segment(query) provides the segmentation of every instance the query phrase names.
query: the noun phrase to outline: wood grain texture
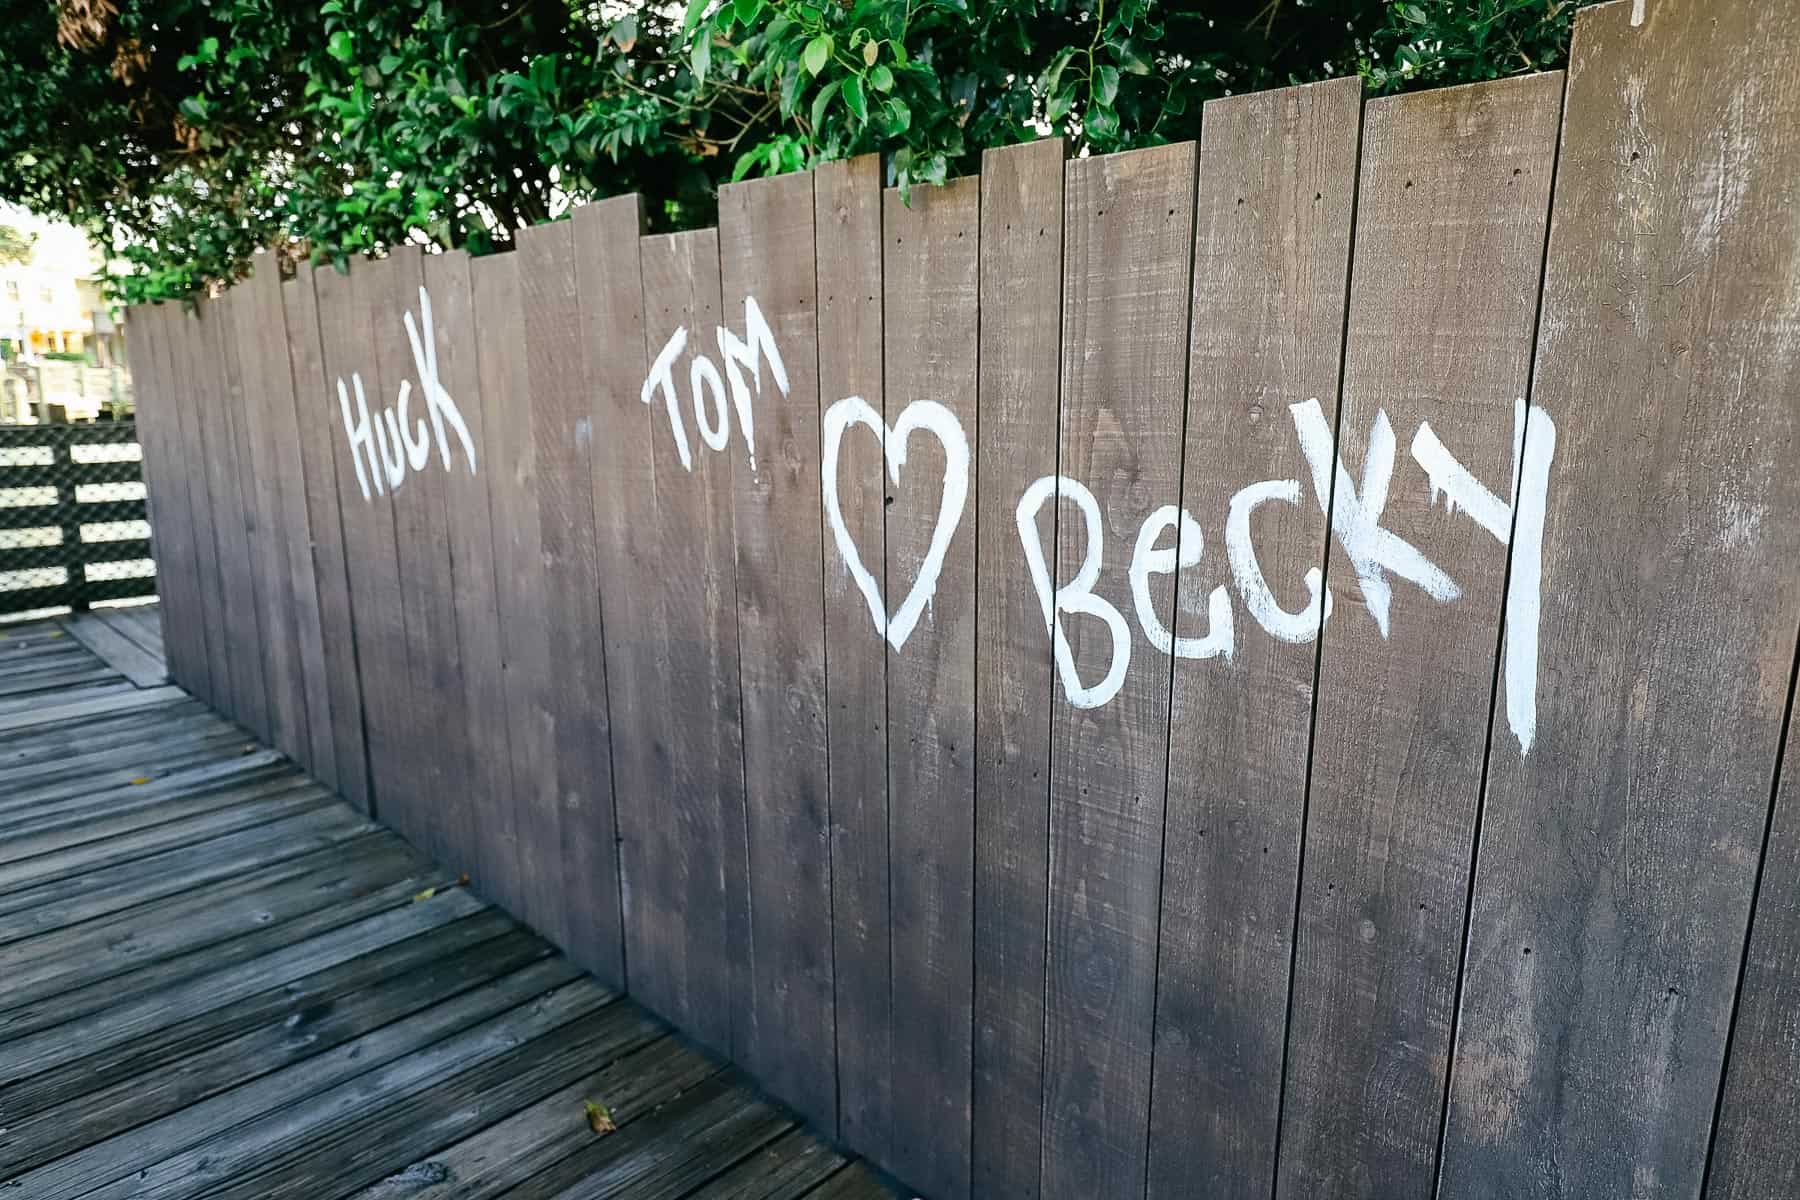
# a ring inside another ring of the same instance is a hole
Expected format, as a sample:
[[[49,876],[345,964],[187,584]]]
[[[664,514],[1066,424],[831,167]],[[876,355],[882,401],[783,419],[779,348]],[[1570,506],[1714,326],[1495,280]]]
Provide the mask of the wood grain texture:
[[[0,928],[0,1080],[0,1190],[36,1197],[358,1197],[383,1200],[517,1196],[559,1191],[670,1200],[798,1200],[847,1161],[646,1011],[618,998],[403,843],[306,783],[311,808],[293,820],[243,792],[222,811],[255,823],[166,853],[116,824],[116,809],[79,794],[87,815],[68,830],[90,850],[82,863],[61,852],[31,855],[0,870],[0,910],[36,929],[22,938]],[[62,786],[105,775],[106,758],[167,763],[177,746],[210,745],[201,772],[238,763],[243,734],[190,703],[80,725],[85,755],[69,758],[70,724],[35,726],[0,734],[0,772],[41,783],[46,769],[72,764]],[[35,694],[51,708],[86,690],[45,666],[93,656],[50,624],[0,631],[0,695]],[[618,1129],[598,1137],[583,1110],[603,1104]],[[179,791],[157,803],[168,810],[205,796]]]
[[[825,543],[824,593],[831,831],[833,952],[841,1139],[880,1157],[887,1151],[895,1100],[891,1079],[892,999],[890,979],[886,652],[881,633],[873,624],[841,549],[832,538]],[[885,412],[883,367],[882,204],[879,159],[868,155],[819,167],[814,173],[820,397],[826,407],[846,397],[861,396],[877,413]],[[880,445],[859,437],[846,440],[834,485],[850,539],[866,564],[885,563],[885,472]]]
[[[1056,682],[1040,601],[1016,554],[1015,509],[1021,495],[1036,479],[1057,473],[1065,145],[1055,139],[984,153],[981,184],[979,436],[975,518],[985,549],[976,562],[974,1013],[971,1154],[972,1193],[1036,1197],[1041,1167],[1045,961],[1048,931],[1050,713]]]
[[[1301,490],[1307,467],[1295,444],[1286,406],[1314,396],[1335,428],[1361,109],[1360,82],[1338,81],[1209,102],[1200,151],[1182,504],[1203,531],[1196,562],[1180,565],[1173,637],[1184,640],[1174,663],[1150,1142],[1150,1196],[1255,1195],[1273,1179],[1319,619],[1314,610],[1309,631],[1268,632],[1249,610],[1228,558],[1227,527],[1235,496],[1262,481],[1288,479],[1295,503],[1267,502],[1254,508],[1252,543],[1257,570],[1285,614],[1309,611],[1308,574],[1323,571],[1327,531],[1324,509]],[[1215,627],[1214,597],[1223,589],[1229,628]],[[1223,635],[1229,650],[1204,644]]]
[[[1765,843],[1742,983],[1734,1001],[1729,1053],[1714,1121],[1714,1140],[1704,1194],[1717,1200],[1733,1200],[1790,1195],[1800,1190],[1800,1149],[1789,1135],[1800,1121],[1800,1042],[1792,1034],[1795,1015],[1800,1009],[1800,851],[1800,726],[1793,725],[1790,699],[1789,730],[1782,758],[1771,827]]]
[[[540,812],[554,809],[556,766],[552,751],[554,730],[549,697],[551,633],[544,614],[542,546],[538,512],[530,392],[524,357],[524,322],[519,283],[518,254],[485,256],[470,263],[475,325],[481,332],[478,345],[484,436],[480,444],[491,510],[495,616],[501,662],[502,711],[507,749],[505,786],[499,801],[482,808],[485,880],[477,884],[514,912],[525,912],[527,888],[520,859],[520,831]]]
[[[277,538],[282,552],[273,565],[285,582],[296,658],[298,698],[304,705],[307,735],[303,753],[297,756],[310,773],[335,788],[338,774],[323,621],[313,553],[314,536],[306,493],[307,483],[281,280],[274,263],[265,263],[247,286],[253,298],[258,352],[262,357],[260,385],[267,390],[261,430],[268,443],[269,470],[278,504],[267,525],[271,537]]]
[[[517,867],[512,808],[511,759],[489,490],[495,475],[488,454],[490,424],[477,355],[481,342],[467,255],[455,251],[426,259],[423,285],[432,302],[437,374],[468,430],[473,461],[457,437],[448,436],[448,464],[440,452],[424,469],[442,473],[442,499],[448,542],[448,573],[442,584],[450,589],[460,656],[462,728],[456,735],[467,744],[467,775],[459,784],[469,794],[458,857],[482,891],[514,901]]]
[[[174,373],[172,340],[182,334],[177,312],[170,305],[136,307],[130,315],[137,325],[132,356],[143,398],[137,407],[152,506],[152,531],[159,568],[160,611],[168,615],[169,635],[166,650],[171,677],[192,693],[204,695],[211,691],[199,591],[200,571],[195,530],[192,461],[181,428],[179,391],[187,384]]]
[[[462,866],[478,835],[470,746],[465,737],[442,737],[439,731],[467,729],[460,639],[458,635],[446,502],[446,471],[428,443],[422,459],[414,459],[410,445],[394,448],[407,461],[399,483],[390,487],[407,666],[401,711],[403,806],[384,816],[395,828],[442,861]],[[391,405],[395,418],[387,433],[389,440],[429,442],[432,424],[425,416],[424,380],[403,318],[410,313],[423,340],[423,251],[417,247],[398,248],[369,268],[372,331],[383,418]]]
[[[182,450],[180,462],[188,485],[195,563],[195,614],[199,623],[194,635],[196,648],[205,661],[204,686],[196,694],[219,711],[228,710],[231,692],[229,671],[223,651],[224,629],[219,617],[220,593],[218,550],[206,443],[202,432],[200,371],[195,361],[201,345],[197,318],[173,306],[168,313],[169,374],[178,384],[173,393]]]
[[[886,446],[889,474],[884,598],[892,621],[928,564],[943,524],[954,519],[957,532],[941,555],[934,597],[901,646],[889,632],[888,708],[889,852],[894,865],[889,892],[893,1009],[892,1080],[898,1102],[891,1116],[894,1145],[884,1164],[934,1196],[966,1195],[970,1185],[974,868],[975,652],[978,465],[971,459],[979,430],[976,411],[979,311],[980,179],[972,177],[915,193],[908,207],[893,188],[883,193],[884,369],[890,421],[903,434],[909,408],[922,400],[942,405],[960,426],[965,443],[964,494],[955,496],[952,455],[936,437],[912,435],[905,447]]]
[[[748,988],[741,1059],[746,1069],[810,1120],[831,1129],[837,1124],[834,986],[831,957],[831,865],[823,591],[814,190],[810,174],[722,187],[719,238],[723,327],[752,344],[756,371],[732,366],[703,325],[692,330],[699,349],[730,379],[738,373],[749,393],[754,426],[748,429],[734,410],[726,450],[733,474],[737,629],[742,705],[749,909]],[[746,307],[753,303],[769,328],[787,386],[778,387],[775,364],[763,362]],[[744,445],[754,437],[754,460]]]
[[[349,452],[342,437],[333,382],[326,377],[316,292],[310,269],[281,285],[296,422],[304,480],[304,491],[322,643],[322,660],[331,732],[333,774],[322,779],[362,811],[369,812],[371,784],[364,730],[363,693],[358,669],[347,562],[338,459]]]
[[[664,550],[657,524],[659,460],[653,452],[657,435],[668,436],[661,414],[639,399],[647,367],[639,242],[644,222],[640,197],[634,194],[579,206],[572,218],[577,283],[581,298],[579,335],[586,349],[587,416],[592,428],[589,481],[604,639],[606,702],[611,723],[615,826],[614,858],[618,893],[614,955],[635,994],[673,977],[678,949],[679,920],[664,906],[675,892],[667,850],[673,827],[664,800],[668,783],[665,746],[658,741],[670,711],[662,653],[660,595],[653,576]]]
[[[258,483],[251,454],[243,372],[233,313],[246,302],[239,294],[227,293],[202,308],[207,353],[211,356],[213,460],[222,475],[225,520],[220,526],[224,612],[238,710],[232,715],[265,742],[273,742],[278,715],[271,700],[271,681],[278,667],[269,641],[263,635],[262,593],[266,587],[262,577],[259,547],[263,532],[255,492]]]
[[[356,267],[346,276],[333,269],[314,269],[312,276],[324,376],[331,389],[325,404],[341,521],[344,560],[370,782],[370,812],[388,820],[387,804],[394,805],[394,816],[405,817],[409,784],[405,771],[407,665],[405,631],[394,530],[394,514],[372,429],[379,416],[383,392],[371,337],[374,309],[373,264]],[[356,388],[359,379],[369,407],[370,434],[358,443],[349,434],[361,423]],[[347,394],[350,428],[346,428],[342,401]]]
[[[1323,634],[1295,958],[1278,1195],[1428,1196],[1433,1178],[1507,559],[1507,545],[1464,512],[1438,506],[1423,465],[1396,452],[1393,483],[1379,525],[1414,546],[1461,588],[1460,598],[1436,599],[1403,578],[1364,573],[1334,541],[1324,580],[1337,604]],[[1526,393],[1562,80],[1546,75],[1370,102],[1366,114],[1337,452],[1363,500],[1379,495],[1363,465],[1379,456],[1382,429],[1408,444],[1427,421],[1475,477],[1502,489],[1512,468],[1516,400]],[[1331,501],[1340,521],[1354,500],[1340,481]],[[1379,1102],[1365,1104],[1371,1079],[1380,1079]]]
[[[225,676],[225,686],[215,701],[224,713],[257,733],[266,730],[266,712],[261,674],[261,649],[256,643],[255,585],[250,575],[242,503],[236,471],[236,446],[230,409],[233,404],[226,365],[222,310],[209,303],[199,305],[191,323],[190,368],[195,372],[195,419],[212,505],[212,530],[216,559],[212,620],[216,622],[215,663]]]
[[[1145,1183],[1164,805],[1169,737],[1170,660],[1138,644],[1118,695],[1102,707],[1078,708],[1059,693],[1052,718],[1050,947],[1047,990],[1043,1194],[1052,1197],[1139,1194]],[[1106,546],[1095,594],[1124,614],[1135,611],[1125,567],[1139,526],[1158,507],[1179,502],[1197,147],[1187,144],[1070,162],[1067,168],[1063,303],[1061,472],[1089,487],[1098,503]],[[1117,651],[1109,625],[1088,615],[1061,616],[1076,673],[1087,687],[1102,682]],[[1056,555],[1064,576],[1103,548],[1090,545],[1084,520],[1060,521]],[[1152,609],[1166,622],[1173,608],[1173,578],[1163,575],[1149,582]]]
[[[615,812],[609,751],[610,739],[593,487],[593,401],[585,370],[590,349],[584,342],[572,222],[535,229],[520,239],[520,276],[534,445],[534,469],[544,566],[542,579],[545,616],[554,635],[549,652],[549,681],[557,787],[552,812],[540,813],[531,829],[545,840],[522,836],[520,855],[525,880],[547,880],[550,890],[528,909],[537,923],[605,978],[622,979]]]
[[[644,898],[677,925],[678,969],[654,990],[648,974],[633,974],[644,995],[666,995],[671,1006],[649,1005],[722,1054],[737,1054],[743,1037],[749,966],[747,941],[749,909],[732,506],[734,465],[730,457],[704,445],[688,418],[698,419],[687,382],[700,343],[690,335],[686,350],[673,358],[673,381],[680,400],[670,418],[666,395],[652,395],[652,443],[636,451],[654,458],[656,515],[653,527],[661,544],[659,567],[644,581],[660,593],[661,652],[669,705],[654,736],[656,752],[664,761],[665,844],[671,892]],[[721,313],[717,233],[705,230],[640,239],[646,354],[653,363],[679,327],[697,331],[716,329]],[[680,458],[674,420],[686,427],[691,467]]]
[[[1496,713],[1442,1177],[1444,1193],[1462,1196],[1697,1195],[1705,1150],[1790,686],[1800,595],[1792,585],[1800,540],[1800,408],[1795,402],[1800,356],[1800,235],[1793,204],[1800,90],[1787,64],[1800,48],[1800,12],[1669,0],[1632,25],[1631,5],[1594,7],[1578,15],[1532,399],[1556,422],[1556,452],[1545,519],[1536,736],[1526,756]],[[1776,1051],[1756,1045],[1753,1019],[1733,1048],[1745,1064]],[[1784,1111],[1770,1092],[1751,1100],[1773,1122]]]
[[[256,582],[258,629],[266,670],[270,742],[282,752],[304,764],[310,757],[310,735],[293,580],[288,565],[285,507],[273,411],[279,405],[291,406],[291,379],[285,359],[286,342],[278,319],[279,299],[272,264],[266,264],[262,279],[251,279],[231,293],[224,337],[232,341],[239,366],[238,416],[241,443],[248,452],[240,463],[247,518],[253,523],[247,545]]]

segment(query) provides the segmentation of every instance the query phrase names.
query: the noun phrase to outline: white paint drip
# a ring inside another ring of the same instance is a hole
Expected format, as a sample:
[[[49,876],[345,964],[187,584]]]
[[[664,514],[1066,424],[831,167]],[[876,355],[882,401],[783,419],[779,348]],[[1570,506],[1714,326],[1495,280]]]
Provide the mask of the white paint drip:
[[[1332,528],[1356,572],[1365,603],[1383,638],[1388,638],[1391,588],[1386,576],[1389,572],[1414,583],[1435,599],[1447,602],[1460,597],[1460,587],[1417,548],[1379,525],[1387,498],[1395,451],[1395,438],[1384,410],[1378,410],[1369,439],[1360,493],[1335,451],[1333,436],[1315,397],[1289,406],[1298,439],[1311,471],[1315,499],[1322,513],[1329,507]],[[1335,470],[1335,499],[1331,489]]]
[[[1630,19],[1630,25],[1635,28],[1641,26],[1646,16],[1646,0],[1633,0],[1633,7]]]
[[[1541,547],[1550,466],[1555,446],[1555,426],[1548,414],[1519,397],[1514,404],[1512,503],[1502,502],[1454,457],[1426,422],[1421,424],[1411,444],[1411,454],[1429,477],[1433,501],[1441,491],[1452,513],[1459,502],[1470,518],[1504,545],[1513,542],[1512,575],[1506,599],[1504,665],[1508,722],[1523,752],[1528,752],[1535,736],[1538,644],[1541,615]]]
[[[716,340],[725,365],[751,471],[755,472],[754,420],[750,392],[744,378],[744,370],[748,370],[753,378],[759,397],[762,389],[761,363],[766,357],[777,389],[785,398],[790,392],[789,377],[771,329],[753,296],[745,296],[745,339],[740,339],[723,325],[716,328]]]
[[[427,290],[421,286],[418,290],[423,333],[423,340],[410,312],[403,313],[403,321],[407,332],[416,370],[420,378],[429,416],[432,422],[443,468],[449,470],[451,462],[445,428],[446,421],[452,427],[468,460],[471,474],[476,473],[476,454],[470,433],[457,405],[439,379],[432,306]],[[418,462],[415,469],[424,465]]]
[[[909,404],[892,426],[885,425],[881,416],[862,397],[850,396],[835,402],[823,416],[821,477],[826,516],[840,554],[867,603],[876,628],[897,652],[903,647],[934,595],[946,554],[966,507],[969,484],[970,452],[964,430],[952,411],[937,401],[921,400]],[[914,585],[890,619],[880,586],[863,563],[844,521],[838,494],[838,465],[842,436],[850,425],[864,425],[881,438],[888,475],[896,486],[907,455],[907,439],[917,429],[936,437],[944,448],[946,461],[941,500],[935,527]]]

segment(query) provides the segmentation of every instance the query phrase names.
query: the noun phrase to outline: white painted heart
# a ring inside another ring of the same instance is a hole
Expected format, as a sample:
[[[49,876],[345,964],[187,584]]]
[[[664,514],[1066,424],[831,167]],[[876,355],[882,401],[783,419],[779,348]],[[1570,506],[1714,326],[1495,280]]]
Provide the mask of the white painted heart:
[[[822,426],[822,479],[824,508],[840,554],[867,603],[876,628],[896,650],[901,649],[933,597],[947,551],[962,518],[969,487],[970,451],[964,430],[952,411],[937,401],[921,400],[910,403],[892,426],[886,426],[881,415],[859,396],[838,400],[825,413]],[[925,557],[910,592],[890,619],[880,585],[866,568],[844,521],[838,494],[838,464],[841,439],[848,426],[862,424],[882,438],[888,475],[896,485],[907,454],[907,437],[916,429],[935,435],[945,449],[946,461],[942,497],[935,527]]]

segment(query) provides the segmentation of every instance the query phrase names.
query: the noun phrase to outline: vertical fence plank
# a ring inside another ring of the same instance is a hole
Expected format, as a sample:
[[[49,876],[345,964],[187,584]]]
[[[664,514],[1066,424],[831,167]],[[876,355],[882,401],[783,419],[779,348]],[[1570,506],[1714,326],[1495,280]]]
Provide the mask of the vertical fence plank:
[[[665,791],[674,823],[670,847],[678,857],[668,881],[675,891],[655,902],[680,923],[677,986],[666,1015],[721,1052],[736,1053],[747,979],[748,887],[731,503],[733,465],[726,453],[707,447],[696,428],[703,405],[692,405],[691,363],[721,315],[716,231],[705,230],[640,239],[646,354],[654,364],[681,328],[690,331],[685,351],[670,357],[669,388],[652,392],[651,408],[665,419],[651,425],[661,566],[652,575],[661,594],[663,656],[670,707],[657,740],[667,757]]]
[[[1737,997],[1720,1100],[1714,1120],[1715,1144],[1703,1194],[1710,1200],[1750,1200],[1800,1194],[1800,1142],[1792,1136],[1800,1124],[1800,1041],[1794,1034],[1796,1014],[1800,1012],[1800,724],[1790,723],[1788,735],[1778,769],[1780,773],[1771,827],[1766,840],[1740,993]]]
[[[206,689],[200,693],[209,705],[222,712],[230,712],[231,684],[224,648],[224,628],[220,614],[220,580],[215,516],[206,439],[203,434],[203,409],[200,352],[201,337],[197,318],[172,305],[168,317],[169,374],[174,383],[172,398],[180,433],[181,467],[188,481],[196,566],[196,606],[193,614],[199,625],[195,641],[205,660]]]
[[[225,631],[226,665],[232,676],[232,705],[226,713],[265,741],[272,741],[258,609],[257,577],[253,568],[251,545],[253,521],[244,486],[243,445],[240,440],[242,395],[230,312],[237,299],[230,295],[199,303],[202,413],[202,431],[206,441],[220,563],[220,617]]]
[[[294,420],[304,480],[304,492],[322,644],[322,669],[326,686],[334,773],[325,781],[365,813],[370,809],[369,765],[364,736],[363,690],[359,679],[341,505],[362,504],[359,494],[341,492],[337,459],[348,451],[341,439],[334,386],[326,377],[313,272],[303,267],[298,276],[281,286],[288,356],[293,379]]]
[[[1015,509],[1021,495],[1039,478],[1056,474],[1061,318],[1064,146],[1059,138],[984,153],[981,177],[979,407],[977,522],[985,550],[976,564],[976,843],[974,912],[975,970],[971,1166],[973,1194],[1032,1198],[1038,1194],[1041,1163],[1045,958],[1047,941],[1050,715],[1055,679],[1039,598],[1016,553]]]
[[[156,506],[152,518],[165,646],[172,678],[196,696],[205,697],[212,691],[204,639],[196,529],[194,456],[189,451],[182,432],[179,393],[187,384],[174,373],[174,340],[182,334],[179,309],[167,304],[135,308],[130,319],[138,323],[131,359],[140,376],[136,382],[140,430],[149,427],[144,453]]]
[[[1532,401],[1555,421],[1556,448],[1542,520],[1542,588],[1518,567],[1528,512],[1522,507],[1508,611],[1538,617],[1538,688],[1528,753],[1508,704],[1496,716],[1441,1185],[1444,1195],[1697,1195],[1789,687],[1800,608],[1794,565],[1800,558],[1800,408],[1794,400],[1800,361],[1800,235],[1792,201],[1800,158],[1800,91],[1789,65],[1800,51],[1800,12],[1788,7],[1669,2],[1606,5],[1578,15]],[[1791,1152],[1792,1127],[1772,1125],[1750,1153]],[[1778,1122],[1782,1109],[1760,1088],[1738,1098]],[[1732,1055],[1758,1056],[1751,1021]]]
[[[1304,494],[1305,465],[1295,446],[1286,405],[1315,396],[1335,425],[1361,109],[1361,82],[1350,79],[1212,101],[1205,108],[1199,167],[1183,505],[1203,527],[1198,561],[1179,568],[1171,728],[1205,732],[1172,736],[1165,840],[1150,1157],[1150,1196],[1253,1195],[1268,1189],[1274,1170],[1319,613],[1309,607],[1308,575],[1323,572],[1327,531],[1325,511]],[[1283,615],[1266,629],[1234,577],[1229,525],[1235,504],[1255,514],[1248,558]],[[1279,502],[1256,504],[1255,486],[1287,480]],[[1222,589],[1229,622],[1217,621],[1214,598]]]
[[[277,722],[290,726],[290,714],[277,711],[278,674],[287,664],[274,651],[262,602],[268,587],[260,548],[265,534],[258,499],[260,483],[251,449],[252,439],[243,357],[236,333],[236,313],[248,304],[248,296],[235,290],[217,298],[212,312],[221,403],[218,414],[226,440],[224,461],[233,520],[228,527],[229,559],[240,579],[225,615],[236,647],[250,647],[241,664],[246,671],[239,694],[240,701],[249,696],[247,715],[239,717],[265,742],[276,745]]]
[[[490,508],[494,620],[500,667],[499,718],[505,725],[492,739],[506,746],[502,799],[484,810],[484,837],[492,841],[481,855],[479,886],[512,912],[524,913],[528,891],[520,859],[521,830],[538,810],[555,808],[554,726],[549,695],[551,632],[544,610],[542,545],[538,509],[529,383],[524,354],[524,320],[519,274],[519,253],[484,256],[469,263],[481,403],[480,471],[486,476]]]
[[[525,745],[533,753],[548,753],[548,761],[537,766],[531,787],[521,792],[516,817],[520,915],[534,927],[561,941],[567,934],[561,871],[565,725],[580,720],[580,710],[591,701],[585,686],[570,694],[568,685],[579,681],[585,654],[579,643],[599,632],[581,620],[579,565],[575,547],[576,500],[587,497],[588,481],[571,476],[581,450],[575,448],[571,390],[582,359],[571,225],[555,223],[521,231],[517,241],[519,301],[522,309],[522,401],[531,414],[521,425],[532,437],[529,455],[540,564],[536,601],[545,625],[546,646],[534,649],[530,660],[545,673],[532,695],[545,705],[547,742]]]
[[[1104,685],[1117,654],[1135,658],[1112,700],[1084,708],[1060,693],[1053,708],[1051,800],[1051,945],[1048,971],[1043,1191],[1049,1197],[1137,1195],[1145,1184],[1163,820],[1169,734],[1170,660],[1160,653],[1134,653],[1130,627],[1079,613],[1058,613],[1074,672],[1088,689]],[[1066,504],[1056,540],[1059,573],[1068,580],[1090,559],[1103,566],[1092,595],[1121,615],[1136,610],[1124,568],[1137,528],[1158,508],[1179,501],[1197,147],[1191,143],[1071,162],[1067,168],[1060,471],[1090,489],[1098,510],[1094,529]],[[1174,580],[1165,574],[1147,582],[1149,604],[1162,622],[1170,621]]]
[[[406,819],[408,781],[403,762],[407,696],[406,640],[394,535],[394,513],[381,452],[373,431],[385,405],[372,337],[377,308],[374,304],[374,264],[361,263],[346,276],[330,268],[314,269],[312,278],[325,377],[332,391],[325,403],[340,505],[345,564],[372,793],[371,809],[387,821],[392,816]],[[367,406],[368,428],[363,430],[358,388]]]
[[[669,945],[660,939],[675,928],[661,905],[672,892],[661,884],[671,864],[654,861],[660,848],[680,852],[680,840],[657,841],[658,831],[671,829],[663,799],[668,785],[665,750],[657,739],[670,708],[659,647],[660,600],[653,576],[659,555],[665,551],[656,519],[659,463],[653,451],[663,415],[640,399],[646,364],[639,242],[644,219],[639,196],[627,195],[581,206],[572,218],[581,323],[578,333],[586,348],[586,410],[593,432],[589,480],[604,637],[605,697],[610,723],[615,832],[611,855],[611,950],[613,976],[638,989],[644,964],[654,985]],[[653,946],[647,965],[638,956],[644,946]]]
[[[550,811],[538,813],[520,849],[527,885],[548,883],[528,912],[562,944],[573,947],[585,965],[614,981],[621,980],[615,816],[609,753],[610,738],[593,490],[593,405],[585,375],[588,350],[584,343],[572,223],[536,228],[520,239],[520,278],[525,314],[526,367],[530,388],[533,459],[540,522],[545,616],[556,635],[548,656],[556,787]]]
[[[846,438],[834,476],[821,477],[826,495],[835,495],[845,534],[826,542],[824,584],[832,866],[833,945],[841,1138],[885,1162],[891,1143],[894,1102],[890,1073],[892,1028],[890,983],[886,661],[884,641],[851,574],[847,546],[872,573],[885,561],[885,476],[880,439]],[[819,312],[819,387],[824,406],[859,396],[877,413],[884,412],[882,354],[882,202],[879,158],[870,155],[821,166],[813,173]]]
[[[899,869],[890,876],[894,1107],[891,1169],[935,1197],[969,1193],[972,1045],[974,836],[975,468],[979,292],[980,179],[973,177],[915,192],[909,207],[894,188],[883,193],[884,365],[893,436],[885,448],[889,469],[885,604],[888,612],[888,702],[889,854]],[[924,403],[934,404],[959,431],[951,443],[920,422]],[[909,607],[915,594],[929,601],[922,611]]]
[[[267,390],[262,422],[272,458],[270,485],[279,489],[279,502],[272,529],[283,549],[274,566],[286,581],[287,604],[294,627],[298,677],[295,683],[306,710],[307,740],[303,759],[310,773],[335,789],[339,779],[324,632],[313,546],[315,541],[307,497],[301,433],[297,414],[293,366],[285,327],[283,286],[274,262],[265,262],[248,286],[255,303],[255,344],[264,364],[260,383]]]
[[[425,259],[424,287],[432,302],[436,365],[440,383],[468,430],[469,448],[446,430],[447,457],[441,448],[425,470],[442,473],[441,483],[451,571],[446,581],[452,596],[460,654],[463,727],[453,733],[468,745],[467,774],[459,786],[472,794],[467,841],[456,848],[483,893],[512,900],[509,890],[516,880],[516,843],[510,815],[512,802],[511,763],[489,490],[494,475],[488,457],[490,426],[477,356],[482,327],[475,319],[468,255],[452,251]]]
[[[222,334],[233,344],[240,371],[238,417],[246,456],[240,463],[247,514],[254,523],[248,546],[257,583],[259,633],[267,669],[266,687],[272,742],[281,752],[311,768],[309,723],[293,582],[288,568],[283,483],[273,411],[281,403],[291,408],[291,378],[285,358],[285,340],[276,343],[277,324],[272,318],[279,305],[277,269],[265,255],[257,276],[232,290],[228,310],[229,323]],[[279,345],[280,359],[272,352]]]
[[[690,333],[717,368],[743,380],[754,414],[753,429],[733,420],[727,450],[735,480],[734,518],[750,903],[749,988],[742,1061],[764,1084],[815,1123],[834,1129],[837,1118],[826,721],[817,328],[813,178],[807,173],[721,188],[719,246],[723,308],[721,323],[750,347],[755,367],[736,366],[700,327]],[[747,306],[754,303],[770,331],[784,382],[778,384],[775,363],[765,361]],[[744,444],[754,438],[753,463]]]
[[[404,629],[407,691],[403,712],[405,805],[392,815],[396,828],[443,861],[457,864],[475,839],[476,823],[469,747],[464,739],[441,737],[441,730],[466,729],[460,641],[457,628],[445,502],[445,474],[430,442],[432,435],[421,368],[404,318],[410,314],[424,351],[423,252],[417,247],[394,248],[387,258],[370,266],[372,331],[384,409],[391,405],[397,420],[388,428],[390,438],[398,431],[398,456],[406,460],[400,484],[390,489]],[[426,443],[424,454],[416,458],[407,441]],[[410,389],[406,403],[401,403],[402,388]]]
[[[1507,523],[1494,535],[1454,504],[1439,507],[1416,441],[1426,420],[1474,477],[1505,491],[1526,388],[1562,82],[1554,73],[1370,102],[1366,111],[1338,449],[1345,474],[1332,490],[1329,433],[1313,408],[1313,500],[1328,490],[1340,533],[1361,514],[1414,547],[1454,583],[1433,598],[1394,567],[1391,577],[1332,546],[1325,583],[1336,602],[1321,650],[1281,1143],[1279,1195],[1404,1196],[1430,1190],[1440,1121],[1507,556]],[[1306,445],[1308,418],[1296,406],[1290,424]],[[1371,1080],[1380,1080],[1379,1104],[1367,1104]],[[1394,461],[1391,493],[1379,467]]]

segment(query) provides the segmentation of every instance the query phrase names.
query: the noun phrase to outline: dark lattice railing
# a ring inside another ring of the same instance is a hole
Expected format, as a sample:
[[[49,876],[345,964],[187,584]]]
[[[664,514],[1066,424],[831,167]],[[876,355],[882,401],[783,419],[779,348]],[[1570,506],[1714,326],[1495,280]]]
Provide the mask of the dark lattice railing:
[[[135,421],[106,421],[87,424],[0,426],[0,615],[55,607],[86,608],[95,601],[155,595],[156,589],[140,451]]]

